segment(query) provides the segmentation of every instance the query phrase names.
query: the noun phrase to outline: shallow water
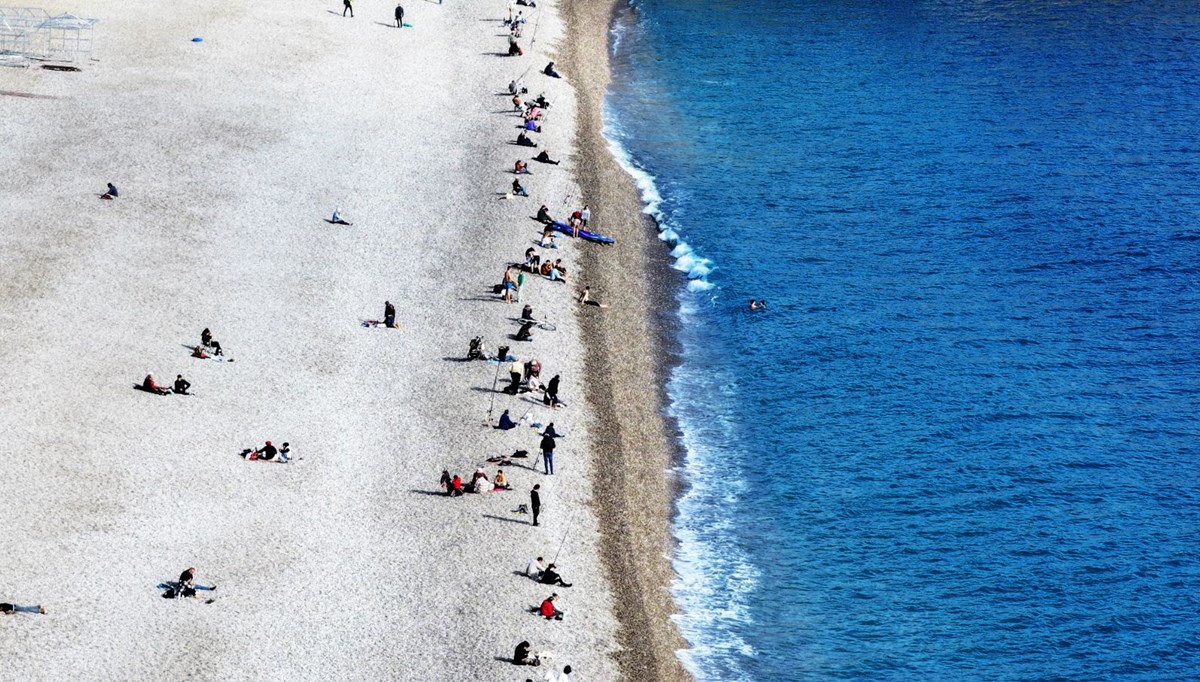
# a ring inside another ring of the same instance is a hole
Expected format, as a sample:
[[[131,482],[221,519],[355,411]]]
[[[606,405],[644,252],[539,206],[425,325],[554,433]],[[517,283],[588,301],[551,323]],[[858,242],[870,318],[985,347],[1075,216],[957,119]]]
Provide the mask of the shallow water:
[[[1200,7],[1190,3],[812,2],[638,0],[614,25],[615,82],[608,103],[609,135],[633,169],[664,231],[664,252],[688,278],[679,295],[682,360],[668,387],[687,451],[683,474],[693,486],[679,502],[676,598],[685,610],[679,623],[693,647],[682,658],[701,680],[897,679],[1183,679],[1200,677],[1200,490],[1197,439],[1200,243]],[[750,298],[767,299],[767,312],[746,311]]]

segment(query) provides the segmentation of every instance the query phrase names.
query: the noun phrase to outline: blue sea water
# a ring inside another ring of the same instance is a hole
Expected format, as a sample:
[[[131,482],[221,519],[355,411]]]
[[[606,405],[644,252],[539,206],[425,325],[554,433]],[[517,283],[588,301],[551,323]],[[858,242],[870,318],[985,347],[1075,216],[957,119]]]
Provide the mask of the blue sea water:
[[[690,644],[682,660],[701,680],[1200,680],[1200,288],[1200,3],[1127,2],[636,0],[613,23],[614,82],[606,105],[607,134],[640,185],[662,229],[663,252],[683,274],[678,297],[680,360],[667,388],[686,450],[676,519],[679,624]],[[765,313],[746,310],[751,297],[769,301]]]

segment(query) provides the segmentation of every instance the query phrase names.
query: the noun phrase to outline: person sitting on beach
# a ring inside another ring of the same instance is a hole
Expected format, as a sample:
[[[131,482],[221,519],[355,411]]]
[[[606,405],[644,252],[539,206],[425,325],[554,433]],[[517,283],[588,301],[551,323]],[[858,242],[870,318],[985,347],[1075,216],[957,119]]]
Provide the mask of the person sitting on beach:
[[[523,130],[517,137],[516,144],[520,146],[534,147],[538,146],[536,142],[532,141],[529,137],[528,138]]]
[[[592,299],[590,293],[590,287],[585,287],[578,299],[579,304],[590,305],[602,308],[609,308],[608,304],[604,304]]]
[[[515,111],[521,111],[522,107],[522,103],[521,99],[519,95],[513,95],[512,100],[511,99]]]
[[[543,557],[537,557],[535,561],[531,561],[527,566],[525,572],[526,576],[536,581],[541,581],[541,578],[546,567]]]
[[[468,491],[474,493],[482,493],[486,491],[491,482],[485,471],[481,468],[477,468],[473,475],[470,483],[468,487]]]
[[[553,261],[546,260],[542,262],[542,264],[538,273],[545,277],[549,277],[550,274],[553,269]]]
[[[517,160],[514,165],[514,174],[531,174],[527,164],[520,160]]]
[[[515,79],[509,82],[508,89],[509,94],[515,95],[519,94],[519,82]]]
[[[508,56],[522,56],[523,54],[522,50],[515,40],[510,42],[510,46],[508,52]]]
[[[535,160],[540,162],[550,164],[557,165],[561,162],[556,160],[551,159],[547,150],[544,150],[535,157]]]
[[[524,269],[530,272],[537,272],[540,267],[541,262],[541,258],[534,247],[529,247],[525,253],[525,258]]]
[[[534,320],[533,313],[533,309],[531,305],[527,304],[523,307],[520,319],[523,320]]]
[[[536,216],[536,220],[545,224],[552,224],[554,221],[550,214],[547,206],[544,203],[539,209]]]
[[[188,395],[187,392],[191,385],[187,380],[182,377],[182,375],[178,375],[173,385],[173,390],[175,394]]]
[[[563,620],[565,613],[555,605],[558,596],[555,592],[545,599],[541,604],[539,611],[540,615],[548,620]]]
[[[141,386],[143,390],[155,393],[159,395],[166,395],[172,392],[171,390],[156,383],[151,373],[147,373],[143,381]]]
[[[12,615],[19,613],[46,614],[46,612],[42,605],[36,605],[24,606],[11,603],[0,603],[0,614],[7,615]]]
[[[504,410],[498,421],[497,429],[504,430],[509,430],[516,427],[516,423],[510,418],[508,410]]]
[[[493,490],[512,490],[512,486],[508,483],[507,478],[502,469],[498,469],[495,477],[493,481]]]
[[[553,262],[548,276],[551,281],[560,281],[566,284],[567,280],[567,270],[565,266],[561,264],[561,258]]]
[[[542,131],[534,119],[529,119],[524,125],[524,129],[527,131],[541,133]]]
[[[543,70],[543,73],[548,76],[555,78],[561,78],[561,74],[554,68],[554,62],[550,61]]]
[[[112,183],[107,183],[107,188],[106,192],[101,195],[100,194],[100,198],[106,200],[112,200],[119,197],[119,192],[116,186]]]
[[[384,322],[385,327],[390,328],[395,328],[395,324],[396,310],[394,305],[389,301],[385,301]]]
[[[213,350],[214,356],[218,356],[223,355],[220,343],[213,338],[211,331],[206,327],[202,332],[201,337],[202,345]]]
[[[548,108],[551,106],[549,101],[545,98],[544,93],[540,93],[534,101],[537,106],[544,109]]]
[[[335,208],[329,221],[330,223],[334,224],[350,226],[353,224],[346,221],[341,217],[340,212],[340,207]]]
[[[521,196],[528,197],[529,195],[526,189],[520,182],[518,179],[514,179],[512,183],[512,194]]]
[[[543,233],[541,240],[539,242],[539,246],[545,248],[554,249],[558,249],[556,233],[552,228],[547,228]]]
[[[531,657],[531,644],[527,641],[522,641],[516,647],[514,651],[513,662],[516,665],[524,665],[535,666],[541,663],[536,657]]]
[[[452,493],[452,478],[448,472],[448,470],[443,470],[439,482],[439,487],[443,488],[446,492],[446,496],[450,496]]]
[[[462,479],[459,475],[455,474],[452,478],[451,482],[449,495],[452,497],[462,496],[464,493],[464,487]]]
[[[285,441],[279,450],[279,459],[280,463],[286,463],[290,462],[292,452],[290,448],[290,444]]]
[[[271,461],[278,453],[278,449],[273,445],[272,441],[267,440],[262,448],[243,453],[243,457],[246,457],[249,461],[260,460]]]
[[[523,322],[514,337],[514,340],[524,342],[531,341],[533,338],[532,329],[536,323],[532,321]]]
[[[555,569],[556,565],[552,563],[547,566],[540,579],[540,583],[548,585],[556,585],[566,587],[571,587],[571,584],[565,583],[560,575]]]
[[[189,567],[182,572],[179,578],[179,583],[182,588],[192,590],[194,595],[195,590],[214,591],[218,588],[215,584],[210,586],[200,585],[194,583],[196,569],[193,567]]]

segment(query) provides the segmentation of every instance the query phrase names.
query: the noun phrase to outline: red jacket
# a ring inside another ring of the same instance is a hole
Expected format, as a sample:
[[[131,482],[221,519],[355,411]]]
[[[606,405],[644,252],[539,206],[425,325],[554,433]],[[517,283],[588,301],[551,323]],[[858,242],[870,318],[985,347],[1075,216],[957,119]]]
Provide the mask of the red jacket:
[[[555,614],[556,610],[552,601],[547,599],[542,602],[540,609],[540,612],[543,617],[552,618]]]

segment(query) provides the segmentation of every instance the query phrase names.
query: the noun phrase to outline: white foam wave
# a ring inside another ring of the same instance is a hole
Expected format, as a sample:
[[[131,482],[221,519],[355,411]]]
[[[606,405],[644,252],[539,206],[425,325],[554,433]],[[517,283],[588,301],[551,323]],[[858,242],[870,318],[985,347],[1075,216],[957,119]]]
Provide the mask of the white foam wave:
[[[715,287],[707,278],[715,268],[711,260],[696,256],[693,249],[683,241],[679,233],[672,225],[668,217],[661,209],[664,200],[658,188],[655,177],[639,165],[621,142],[622,132],[619,123],[609,107],[605,106],[603,112],[604,127],[603,134],[614,157],[622,168],[633,178],[644,205],[643,211],[654,219],[659,231],[658,236],[660,240],[673,246],[670,254],[677,259],[673,266],[676,270],[687,273],[689,280],[687,290],[691,292],[709,291]]]

